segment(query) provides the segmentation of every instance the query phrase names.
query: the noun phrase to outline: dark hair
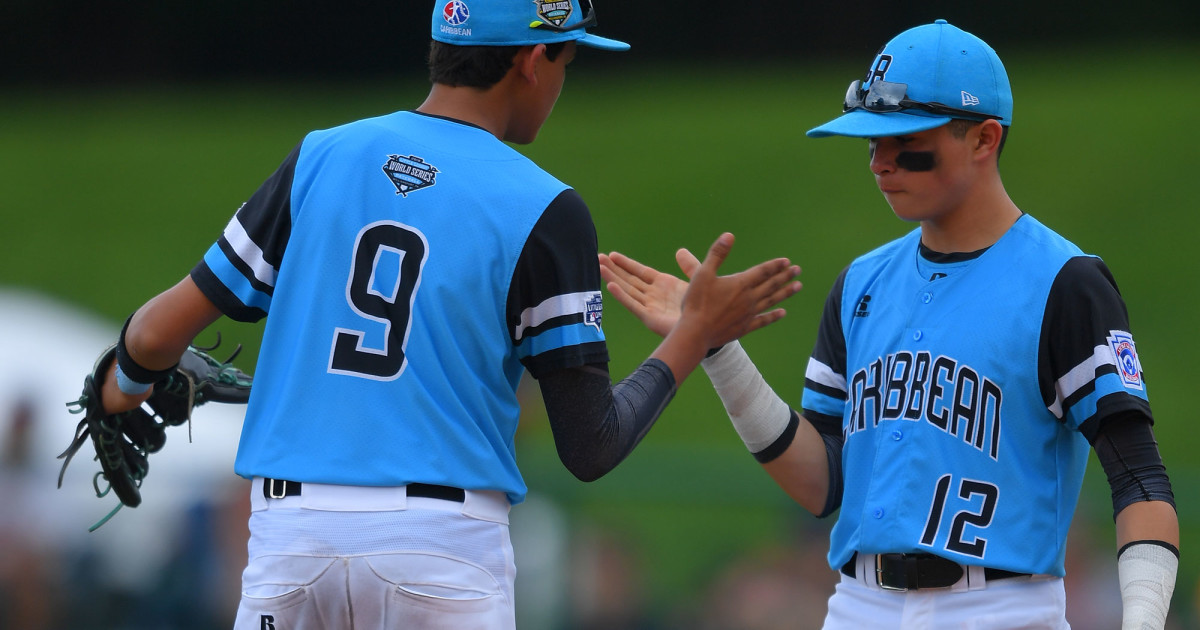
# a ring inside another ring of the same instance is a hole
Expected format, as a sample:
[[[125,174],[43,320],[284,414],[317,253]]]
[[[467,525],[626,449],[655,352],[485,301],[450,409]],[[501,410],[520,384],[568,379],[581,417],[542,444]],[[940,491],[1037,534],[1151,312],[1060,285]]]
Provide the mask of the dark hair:
[[[431,42],[428,65],[430,82],[437,84],[442,84],[454,87],[471,87],[487,89],[499,82],[512,67],[514,57],[521,46],[463,46],[447,44],[436,40]],[[566,42],[546,44],[546,59],[554,61],[565,48]]]
[[[969,129],[977,125],[982,123],[982,121],[956,118],[947,123],[947,128],[953,137],[961,139],[965,137]],[[1008,136],[1009,130],[1009,126],[1003,126],[1003,130],[997,151],[997,160],[1003,150]]]

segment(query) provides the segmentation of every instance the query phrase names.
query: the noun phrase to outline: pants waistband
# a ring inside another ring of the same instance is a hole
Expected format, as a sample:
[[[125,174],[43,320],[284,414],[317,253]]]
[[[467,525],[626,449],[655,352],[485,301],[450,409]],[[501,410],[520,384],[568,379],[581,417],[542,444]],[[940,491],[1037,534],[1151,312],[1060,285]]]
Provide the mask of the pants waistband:
[[[1031,578],[1032,574],[962,564],[931,554],[918,553],[914,554],[891,553],[885,554],[855,554],[841,569],[842,573],[870,587],[899,592],[936,588],[949,588],[953,590],[979,590],[986,587],[987,582],[1015,578]]]
[[[286,508],[298,508],[327,511],[396,511],[410,509],[425,509],[458,512],[468,517],[507,525],[510,506],[505,492],[470,490],[430,484],[414,484],[382,487],[354,486],[299,482],[256,477],[252,479],[251,511]]]

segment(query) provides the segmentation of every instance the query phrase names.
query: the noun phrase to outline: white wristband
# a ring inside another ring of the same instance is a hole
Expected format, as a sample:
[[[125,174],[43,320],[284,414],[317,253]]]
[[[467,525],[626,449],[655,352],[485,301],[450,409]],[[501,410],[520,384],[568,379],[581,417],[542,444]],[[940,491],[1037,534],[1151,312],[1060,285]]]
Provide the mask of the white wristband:
[[[752,453],[760,452],[768,447],[784,433],[791,419],[791,409],[769,386],[738,341],[727,343],[719,352],[701,361],[701,365],[711,381],[727,412],[737,433]]]
[[[1165,625],[1170,602],[1175,585],[1179,558],[1170,550],[1154,543],[1136,543],[1125,548],[1118,558],[1118,575],[1123,606],[1122,630],[1162,630]]]

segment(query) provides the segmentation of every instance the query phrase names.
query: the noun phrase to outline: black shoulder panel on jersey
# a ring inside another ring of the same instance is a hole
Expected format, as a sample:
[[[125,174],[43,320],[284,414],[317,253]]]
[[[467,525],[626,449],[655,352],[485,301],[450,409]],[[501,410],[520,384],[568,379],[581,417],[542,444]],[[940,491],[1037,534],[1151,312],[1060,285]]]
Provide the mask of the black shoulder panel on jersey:
[[[842,303],[845,280],[849,265],[840,272],[828,294],[824,306],[813,353],[813,358],[829,367],[838,374],[844,374],[846,370],[846,345],[841,316]],[[845,392],[834,391],[824,385],[806,379],[805,387],[826,395],[844,399]],[[837,433],[840,433],[840,419]]]
[[[1055,278],[1048,296],[1040,335],[1038,365],[1039,386],[1044,401],[1048,406],[1057,399],[1056,383],[1077,366],[1091,360],[1097,348],[1107,344],[1107,337],[1114,331],[1130,331],[1128,312],[1112,274],[1101,259],[1091,256],[1077,256],[1066,262]],[[1089,382],[1063,400],[1063,409],[1068,409],[1077,401],[1093,393],[1094,385]],[[1099,405],[1097,417],[1121,411],[1125,403],[1112,404],[1122,397],[1111,397],[1109,406]]]
[[[507,299],[506,314],[510,334],[520,325],[522,313],[552,297],[590,291],[600,292],[602,284],[598,261],[598,241],[595,227],[586,203],[574,189],[565,189],[549,204],[529,234],[514,271]],[[605,343],[594,343],[575,346],[527,358],[522,362],[536,379],[550,370],[609,361]],[[549,320],[525,332],[529,335],[537,335],[541,330],[564,324],[561,318]]]
[[[196,285],[215,306],[226,316],[236,321],[243,322],[257,322],[266,317],[267,313],[261,309],[247,306],[220,281],[202,259],[190,272],[190,276]]]
[[[601,283],[598,261],[598,241],[594,225],[586,204],[574,189],[566,189],[550,203],[530,232],[515,268],[508,299],[508,314],[510,326],[515,327],[519,322],[523,310],[557,295],[600,289]]]
[[[284,161],[237,212],[237,219],[254,242],[261,250],[265,261],[277,269],[281,264],[291,230],[291,192],[296,166],[302,148],[302,143],[294,147]]]

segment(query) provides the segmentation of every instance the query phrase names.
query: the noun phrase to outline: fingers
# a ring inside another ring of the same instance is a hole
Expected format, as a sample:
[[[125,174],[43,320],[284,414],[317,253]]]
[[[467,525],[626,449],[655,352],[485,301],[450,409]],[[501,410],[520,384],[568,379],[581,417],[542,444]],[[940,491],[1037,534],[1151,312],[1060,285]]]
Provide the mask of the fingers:
[[[701,264],[700,260],[686,248],[680,248],[676,253],[676,261],[682,272],[690,279]]]
[[[634,297],[625,290],[622,285],[616,282],[608,282],[606,287],[612,296],[621,304],[632,313],[640,318],[645,312],[645,308],[642,301]]]
[[[624,297],[629,298],[643,294],[648,284],[642,281],[613,258],[621,256],[615,252],[611,255],[599,254],[601,278],[606,282],[609,289],[615,296],[619,291]]]
[[[656,269],[641,263],[629,257],[615,251],[607,255],[600,254],[602,269],[606,264],[606,258],[609,269],[630,281],[635,280],[643,284],[651,284],[660,272]]]
[[[786,315],[786,311],[780,307],[760,314],[752,319],[746,331],[743,335],[760,329],[781,320]]]
[[[720,235],[710,248],[700,268],[705,269],[715,275],[718,269],[728,256],[732,247],[734,240],[734,236],[727,232]]]
[[[759,309],[764,310],[771,307],[796,294],[802,289],[803,285],[795,279],[800,274],[801,270],[799,266],[789,264],[781,269],[778,273],[772,275],[765,281],[758,286],[760,298]]]

